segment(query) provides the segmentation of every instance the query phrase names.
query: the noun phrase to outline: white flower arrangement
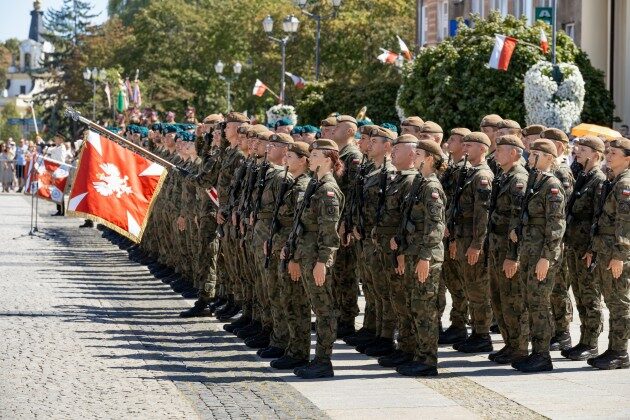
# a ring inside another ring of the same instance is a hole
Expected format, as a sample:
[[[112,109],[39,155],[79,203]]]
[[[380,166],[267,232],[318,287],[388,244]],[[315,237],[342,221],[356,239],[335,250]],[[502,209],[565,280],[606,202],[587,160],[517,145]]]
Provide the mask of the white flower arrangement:
[[[273,106],[266,111],[268,125],[269,124],[273,125],[278,121],[284,118],[290,118],[294,125],[297,124],[297,116],[295,112],[295,107],[288,105],[279,104]]]
[[[553,66],[550,62],[542,61],[531,67],[524,76],[524,102],[527,114],[526,119],[527,125],[538,124],[568,132],[580,122],[580,117],[584,104],[585,84],[578,67],[572,64],[564,63],[557,64],[563,76],[563,80],[559,85],[553,80],[552,75]]]

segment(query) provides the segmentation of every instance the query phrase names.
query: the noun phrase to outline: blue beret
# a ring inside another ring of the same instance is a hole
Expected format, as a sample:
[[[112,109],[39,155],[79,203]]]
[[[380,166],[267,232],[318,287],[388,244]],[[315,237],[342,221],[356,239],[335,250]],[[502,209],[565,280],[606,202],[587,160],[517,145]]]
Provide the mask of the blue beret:
[[[193,130],[196,128],[196,124],[188,123],[176,123],[175,125],[177,126],[179,130],[187,131],[188,130]]]
[[[310,125],[303,125],[305,126],[301,126],[303,133],[319,133],[320,131],[317,127]]]
[[[143,138],[149,137],[148,136],[149,132],[148,128],[147,128],[143,126],[138,126],[136,132]]]
[[[276,128],[280,126],[287,126],[294,125],[293,121],[289,118],[286,117],[276,121],[275,126]]]
[[[185,142],[191,142],[195,141],[196,138],[194,134],[186,131],[180,131],[176,134],[175,138],[179,140],[181,140]]]
[[[105,127],[105,129],[115,134],[119,133],[120,132],[120,128],[111,126]]]
[[[303,127],[298,125],[291,130],[291,134],[300,134],[304,133]]]
[[[150,129],[154,131],[161,131],[162,125],[162,123],[155,123],[151,125]]]
[[[396,134],[398,134],[398,129],[396,125],[392,123],[385,122],[380,124],[381,127],[384,128],[388,129],[392,131]]]
[[[365,125],[369,125],[373,124],[372,120],[368,118],[364,118],[366,119],[358,120],[357,122],[357,126],[358,128],[363,126]]]
[[[162,134],[173,133],[180,131],[176,125],[172,124],[162,124]]]

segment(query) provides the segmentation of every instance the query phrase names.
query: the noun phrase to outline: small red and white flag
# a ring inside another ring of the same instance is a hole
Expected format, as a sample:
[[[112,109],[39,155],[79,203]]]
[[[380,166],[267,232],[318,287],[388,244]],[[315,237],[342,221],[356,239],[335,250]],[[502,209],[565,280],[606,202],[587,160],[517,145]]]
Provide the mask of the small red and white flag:
[[[206,190],[207,193],[210,199],[217,208],[219,207],[219,203],[218,192],[215,187],[213,187],[211,188]]]
[[[380,61],[385,64],[394,64],[398,56],[398,54],[382,48],[379,49],[383,52],[376,58]]]
[[[90,219],[105,225],[136,242],[140,242],[154,201],[168,172],[164,167],[145,158],[90,130],[85,144],[81,151],[76,175],[67,206],[68,214]]]
[[[268,88],[263,82],[258,79],[256,79],[255,85],[253,89],[253,95],[261,97],[265,93]]]
[[[294,84],[297,89],[301,89],[305,88],[306,80],[299,76],[293,74],[289,72],[285,72],[285,74],[291,78]]]
[[[26,184],[24,189],[24,193],[29,195],[34,194],[40,198],[62,204],[68,176],[72,166],[37,154],[30,162]]]
[[[494,69],[506,71],[509,65],[510,60],[518,41],[517,39],[508,36],[500,35],[495,35],[495,44],[489,62],[489,67]]]
[[[401,53],[401,54],[406,60],[411,61],[412,59],[412,55],[409,49],[404,41],[397,35],[398,40]]]
[[[541,32],[540,41],[540,47],[545,55],[546,55],[549,49],[549,46],[546,34],[542,28],[540,31]]]

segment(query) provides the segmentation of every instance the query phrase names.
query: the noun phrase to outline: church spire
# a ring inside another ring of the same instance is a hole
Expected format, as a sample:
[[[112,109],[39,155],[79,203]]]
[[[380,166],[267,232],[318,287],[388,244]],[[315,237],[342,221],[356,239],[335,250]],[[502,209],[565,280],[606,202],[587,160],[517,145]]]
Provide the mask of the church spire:
[[[44,12],[41,10],[41,4],[39,0],[35,0],[33,4],[33,10],[30,12],[31,18],[29,33],[29,38],[37,42],[44,42],[42,35],[43,29],[43,16]]]

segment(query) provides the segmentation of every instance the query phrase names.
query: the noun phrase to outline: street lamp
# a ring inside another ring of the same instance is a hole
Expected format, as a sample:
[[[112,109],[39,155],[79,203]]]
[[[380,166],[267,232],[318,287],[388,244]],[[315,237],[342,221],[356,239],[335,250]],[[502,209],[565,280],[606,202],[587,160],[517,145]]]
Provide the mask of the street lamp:
[[[241,73],[242,69],[242,64],[238,61],[232,66],[233,74],[231,77],[223,75],[225,65],[220,59],[214,66],[215,71],[220,79],[226,82],[227,86],[227,112],[229,113],[231,109],[231,85],[234,80],[236,80]]]
[[[273,18],[269,15],[264,18],[262,23],[264,32],[266,33],[269,39],[277,43],[281,46],[281,55],[282,59],[281,68],[280,103],[284,103],[285,95],[285,79],[286,57],[286,45],[291,36],[297,32],[299,25],[299,20],[293,15],[286,16],[282,23],[283,30],[287,35],[282,39],[271,36],[273,29]]]
[[[333,12],[327,15],[322,15],[309,12],[305,9],[309,0],[295,0],[295,5],[301,9],[301,12],[316,22],[316,35],[315,58],[315,78],[318,82],[320,74],[320,46],[321,24],[322,20],[326,20],[331,18],[335,18],[338,12],[339,7],[341,6],[342,0],[332,0]]]
[[[83,76],[86,81],[92,81],[93,87],[93,113],[92,118],[95,122],[96,118],[96,86],[97,82],[102,82],[106,80],[107,74],[105,69],[98,69],[95,67],[91,70],[88,68],[86,68],[83,73]]]

